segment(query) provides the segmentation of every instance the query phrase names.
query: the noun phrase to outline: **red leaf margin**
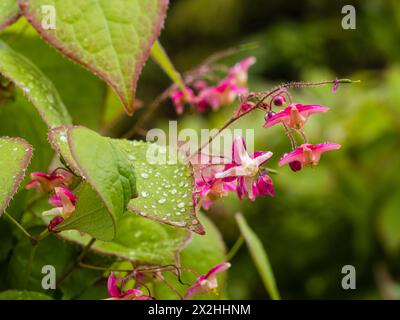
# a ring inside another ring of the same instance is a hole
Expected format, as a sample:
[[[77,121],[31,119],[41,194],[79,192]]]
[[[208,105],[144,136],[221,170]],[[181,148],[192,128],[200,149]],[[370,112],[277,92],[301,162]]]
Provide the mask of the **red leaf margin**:
[[[33,152],[33,147],[25,140],[21,138],[15,137],[16,138],[10,137],[2,137],[0,138],[5,139],[17,142],[24,146],[27,150],[25,156],[21,161],[20,165],[21,171],[16,175],[13,187],[5,199],[5,201],[1,207],[0,208],[0,216],[2,215],[8,206],[13,196],[16,192],[18,189],[25,176],[25,172],[32,158]]]
[[[125,110],[128,115],[132,116],[135,110],[135,99],[137,83],[143,67],[150,55],[152,46],[159,36],[163,27],[169,4],[169,0],[158,0],[159,5],[158,8],[158,16],[157,23],[154,25],[152,35],[148,40],[146,45],[138,57],[138,61],[131,79],[133,91],[131,101],[127,101],[124,96],[124,94],[111,80],[104,71],[81,61],[76,53],[65,48],[64,45],[49,33],[42,29],[40,21],[36,19],[29,5],[30,0],[17,0],[20,8],[20,14],[26,18],[43,39],[65,56],[81,65],[111,86],[118,96],[124,106]]]

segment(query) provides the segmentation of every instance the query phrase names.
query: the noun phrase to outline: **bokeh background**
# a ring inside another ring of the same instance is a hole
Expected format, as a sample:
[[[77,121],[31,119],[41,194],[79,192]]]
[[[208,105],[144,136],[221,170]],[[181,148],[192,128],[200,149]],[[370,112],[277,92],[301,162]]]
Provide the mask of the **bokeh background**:
[[[305,129],[311,143],[333,141],[342,144],[342,150],[324,155],[318,167],[294,173],[287,168],[279,168],[279,173],[273,176],[277,197],[241,202],[234,196],[219,201],[206,213],[220,229],[229,249],[240,236],[233,215],[241,211],[266,247],[282,297],[289,299],[344,299],[400,298],[400,109],[400,2],[396,0],[366,1],[328,1],[306,0],[298,1],[262,0],[172,0],[161,41],[179,71],[190,70],[214,52],[248,43],[257,44],[257,48],[241,52],[223,60],[229,66],[246,56],[255,55],[258,63],[250,69],[249,86],[251,90],[266,90],[283,82],[302,80],[306,81],[345,78],[361,80],[359,84],[341,85],[336,94],[332,95],[330,86],[290,91],[297,102],[323,104],[332,108],[328,113],[311,118]],[[58,54],[46,44],[22,20],[0,36],[14,48],[22,52],[43,70],[55,84],[76,122],[118,137],[135,123],[149,102],[169,85],[169,80],[152,61],[148,61],[139,84],[138,97],[144,107],[131,118],[124,116],[116,98],[100,80]],[[51,159],[52,153],[42,132],[46,130],[35,111],[27,104],[19,101],[14,107],[0,108],[0,116],[11,120],[0,131],[28,137],[30,142],[41,147],[32,164],[32,170],[43,169],[38,165]],[[245,246],[233,258],[227,286],[227,297],[234,299],[264,299],[268,297]],[[273,151],[277,158],[291,147],[281,128],[262,129],[263,115],[255,113],[236,123],[237,128],[254,128],[256,133],[256,149]],[[215,112],[200,114],[186,113],[178,122],[180,128],[217,128],[228,118],[234,109],[234,105]],[[167,128],[168,120],[178,119],[169,101],[161,106],[148,127]],[[342,268],[346,264],[354,265],[357,272],[357,290],[346,290],[341,288]],[[343,30],[341,8],[347,4],[355,5],[357,13],[356,30]],[[0,261],[7,253],[7,244],[2,244],[0,252]],[[277,169],[276,160],[271,166]]]

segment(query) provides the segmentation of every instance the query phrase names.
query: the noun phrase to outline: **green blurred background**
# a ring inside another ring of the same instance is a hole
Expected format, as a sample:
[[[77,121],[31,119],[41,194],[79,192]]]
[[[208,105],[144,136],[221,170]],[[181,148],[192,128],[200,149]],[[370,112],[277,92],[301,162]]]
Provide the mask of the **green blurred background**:
[[[313,117],[304,128],[311,142],[334,141],[343,145],[341,150],[324,156],[318,167],[294,173],[287,167],[279,169],[279,174],[274,177],[277,197],[241,202],[234,196],[216,203],[208,213],[222,231],[229,248],[239,236],[233,216],[237,211],[243,212],[250,225],[260,237],[269,255],[281,295],[285,298],[399,298],[400,289],[395,282],[400,280],[400,165],[400,108],[400,1],[362,1],[200,0],[182,0],[173,2],[161,39],[180,71],[190,69],[212,52],[245,43],[258,43],[258,49],[244,52],[225,61],[230,65],[246,55],[255,55],[258,63],[250,69],[250,90],[267,90],[282,82],[301,80],[307,81],[340,78],[361,79],[361,84],[344,85],[332,96],[330,86],[291,91],[295,101],[303,103],[317,103],[332,107],[329,113]],[[266,298],[266,293],[245,246],[234,259],[228,282],[228,296],[235,299]],[[272,150],[275,155],[274,167],[278,157],[291,148],[281,127],[262,129],[263,115],[257,112],[237,123],[236,127],[256,129],[256,150]],[[182,120],[181,127],[210,128],[219,127],[231,114],[233,107],[204,115],[188,115]],[[341,286],[341,268],[347,264],[354,265],[357,272],[357,290],[343,290]],[[357,13],[356,30],[343,30],[341,8],[347,4],[354,5]],[[166,121],[163,117],[158,119],[160,127]],[[168,117],[175,117],[169,106]]]
[[[324,155],[318,167],[293,173],[286,166],[273,176],[277,197],[240,202],[235,196],[218,201],[206,214],[218,225],[229,249],[240,235],[233,216],[237,212],[242,212],[263,243],[268,253],[283,299],[400,298],[400,167],[400,62],[400,2],[396,0],[366,1],[329,1],[307,0],[300,1],[260,0],[172,0],[161,40],[179,71],[192,69],[213,52],[247,43],[256,43],[258,48],[236,54],[223,61],[229,65],[248,55],[257,56],[257,64],[250,69],[250,90],[266,90],[283,82],[302,80],[308,81],[341,78],[361,79],[360,84],[344,85],[332,96],[330,86],[291,91],[294,100],[303,103],[315,103],[330,106],[330,112],[311,118],[305,129],[311,143],[333,141],[342,144],[342,150]],[[121,114],[122,109],[116,98],[104,84],[88,72],[62,57],[46,44],[22,20],[2,34],[1,38],[36,63],[56,85],[75,122],[117,136],[131,127],[145,109],[139,110],[132,119]],[[0,108],[0,116],[10,119],[0,132],[25,137],[38,148],[31,169],[43,169],[43,163],[51,160],[52,152],[47,143],[44,126],[30,105],[16,97],[14,105]],[[229,299],[263,299],[268,297],[246,248],[242,247],[233,260],[227,288]],[[276,159],[291,147],[281,128],[262,129],[263,116],[257,112],[234,124],[239,128],[254,128],[256,133],[256,149],[273,151]],[[152,61],[148,61],[139,84],[138,95],[144,106],[169,85],[169,80]],[[185,114],[178,122],[180,128],[217,128],[230,116],[235,105],[218,111],[204,114]],[[343,290],[341,286],[341,269],[346,264],[354,265],[357,272],[357,290]],[[354,5],[357,12],[356,30],[343,30],[341,26],[341,8],[348,3]],[[170,102],[161,106],[150,126],[166,128],[168,119],[178,119]],[[2,246],[0,260],[7,255],[7,244]]]

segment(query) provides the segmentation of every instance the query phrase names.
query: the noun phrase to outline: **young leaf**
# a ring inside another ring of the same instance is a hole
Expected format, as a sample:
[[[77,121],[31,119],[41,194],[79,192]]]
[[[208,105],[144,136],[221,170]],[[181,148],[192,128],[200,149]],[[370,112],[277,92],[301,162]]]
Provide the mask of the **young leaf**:
[[[261,242],[255,233],[250,228],[242,215],[238,214],[236,218],[238,224],[241,232],[250,251],[251,256],[256,266],[264,284],[272,299],[276,300],[280,300],[280,295],[276,285],[275,279],[272,270],[267,254]]]
[[[18,19],[20,15],[19,13],[19,9],[17,0],[1,0],[0,3],[0,31],[13,23]]]
[[[97,240],[90,249],[100,254],[105,255],[115,256],[124,260],[128,260],[142,264],[157,265],[177,264],[178,255],[189,236],[189,232],[187,231],[160,224],[151,220],[126,212],[119,222],[115,239],[111,242],[105,242]],[[74,230],[68,230],[59,234],[62,238],[79,244],[83,246],[87,244],[91,239],[89,235],[84,235]]]
[[[114,140],[127,154],[133,168],[135,168],[137,183],[138,197],[129,202],[128,209],[141,215],[157,221],[179,227],[183,227],[200,234],[204,234],[203,227],[197,218],[192,198],[193,190],[193,179],[192,174],[188,165],[180,163],[171,164],[166,161],[157,162],[151,157],[157,154],[166,154],[165,148],[154,144],[137,141],[119,140]]]
[[[69,127],[65,128],[57,128],[49,133],[49,139],[56,150],[72,170],[83,178],[84,182],[76,191],[78,198],[76,209],[73,215],[63,223],[58,226],[58,230],[76,229],[90,234],[96,238],[107,241],[111,240],[115,237],[117,221],[125,211],[128,203],[131,198],[136,196],[136,186],[134,170],[126,154],[113,143],[112,139],[103,137],[91,130],[83,127]]]
[[[152,57],[159,65],[175,84],[182,90],[186,90],[185,84],[184,83],[180,74],[175,68],[167,54],[159,41],[156,41],[153,46],[151,50],[151,55]]]
[[[25,175],[25,171],[28,166],[32,156],[32,148],[25,140],[18,138],[1,137],[0,140],[0,216],[4,213],[12,197],[18,188]]]
[[[207,233],[204,237],[193,233],[192,238],[188,245],[182,250],[180,257],[182,270],[192,270],[200,274],[206,274],[211,268],[220,263],[225,261],[226,248],[219,231],[209,219],[203,215],[200,218]],[[176,299],[180,297],[162,282],[156,282],[154,285],[155,296],[159,299]],[[222,294],[224,287],[224,281],[227,274],[225,274],[218,276],[219,284],[217,294],[210,294],[195,296],[194,299],[215,299],[222,298]],[[176,277],[168,274],[165,274],[166,279],[173,287],[177,289],[180,294],[184,295],[188,287],[179,283]],[[196,276],[190,272],[182,271],[181,276],[182,283],[193,284],[196,280]]]
[[[8,290],[6,291],[0,292],[0,300],[52,300],[52,298],[42,293],[38,292],[29,291],[23,290]]]
[[[67,110],[54,86],[37,67],[23,56],[13,50],[4,43],[0,41],[0,74],[20,88],[28,99],[35,107],[49,128],[53,128],[58,126],[71,124],[71,120]]]
[[[93,0],[85,1],[59,0],[19,0],[21,12],[46,41],[68,57],[84,66],[96,74],[110,85],[119,96],[128,114],[134,114],[134,99],[137,81],[142,68],[150,53],[151,47],[158,36],[163,25],[169,0],[129,0],[97,1]],[[42,5],[53,6],[55,15],[54,20],[56,24],[53,29],[44,29],[42,25]]]

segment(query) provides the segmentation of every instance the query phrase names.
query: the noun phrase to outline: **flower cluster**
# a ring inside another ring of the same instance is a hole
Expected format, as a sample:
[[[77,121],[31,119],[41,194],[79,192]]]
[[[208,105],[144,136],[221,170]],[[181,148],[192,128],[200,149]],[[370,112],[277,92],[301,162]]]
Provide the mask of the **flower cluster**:
[[[36,189],[46,194],[50,194],[49,203],[55,208],[43,212],[43,215],[56,215],[49,223],[48,228],[50,232],[54,232],[55,228],[66,219],[68,219],[75,210],[75,206],[77,198],[68,187],[74,178],[70,172],[63,169],[58,169],[50,173],[50,174],[42,172],[35,172],[31,173],[31,181],[28,182],[26,188],[29,189]]]
[[[251,93],[244,97],[242,102],[228,123],[228,125],[255,109],[259,109],[265,112],[265,119],[264,128],[269,128],[279,124],[283,126],[292,144],[292,151],[283,155],[278,163],[279,167],[288,164],[294,173],[305,167],[313,167],[319,163],[322,153],[339,149],[341,145],[331,142],[325,142],[313,145],[308,143],[303,128],[311,115],[328,112],[329,108],[325,106],[317,104],[304,105],[300,103],[292,103],[291,98],[286,88],[292,84],[287,84],[266,93]],[[196,189],[194,195],[195,205],[201,205],[207,210],[215,200],[227,195],[229,191],[235,191],[240,199],[246,197],[253,201],[259,196],[269,196],[274,197],[275,193],[273,183],[268,170],[262,166],[273,156],[272,152],[260,151],[251,154],[247,152],[244,139],[239,136],[234,139],[232,150],[232,161],[224,165],[209,163],[195,167],[195,181]],[[305,142],[298,147],[293,133],[298,133]],[[308,86],[321,84],[299,83],[293,83],[292,86]],[[322,84],[330,83],[334,84],[335,91],[340,81],[336,80],[332,82],[323,82]],[[284,107],[281,111],[275,113],[272,107]],[[347,83],[351,81],[343,78],[342,82]]]
[[[194,195],[196,203],[198,198],[204,208],[208,210],[212,202],[223,196],[227,195],[228,191],[235,191],[240,199],[247,197],[253,202],[257,196],[265,196],[269,195],[273,197],[275,194],[272,180],[268,174],[268,170],[261,167],[273,156],[272,152],[264,152],[260,151],[250,154],[247,151],[245,141],[240,135],[234,138],[232,149],[232,158],[231,162],[224,165],[213,165],[201,167],[196,171],[196,191]]]
[[[135,270],[130,274],[124,278],[118,277],[113,272],[109,275],[107,283],[108,293],[110,297],[108,300],[154,300],[155,298],[150,295],[143,294],[142,288],[144,285],[145,274],[148,273],[158,275],[154,278],[164,281],[168,286],[170,288],[180,295],[183,300],[191,299],[195,296],[200,294],[215,293],[217,292],[218,284],[217,276],[230,268],[230,263],[225,262],[217,265],[210,269],[206,274],[198,276],[194,284],[189,287],[186,292],[182,295],[168,283],[166,281],[159,270],[150,269],[145,272],[141,272]],[[135,283],[134,288],[125,290],[123,289],[130,278],[135,278]]]
[[[255,63],[255,57],[249,57],[236,64],[230,69],[225,77],[214,85],[210,85],[206,80],[197,78],[183,90],[175,86],[170,93],[170,97],[177,113],[182,114],[186,104],[191,105],[197,112],[204,112],[210,108],[216,110],[232,103],[240,96],[248,94],[247,82],[248,76],[247,74],[249,67]]]

